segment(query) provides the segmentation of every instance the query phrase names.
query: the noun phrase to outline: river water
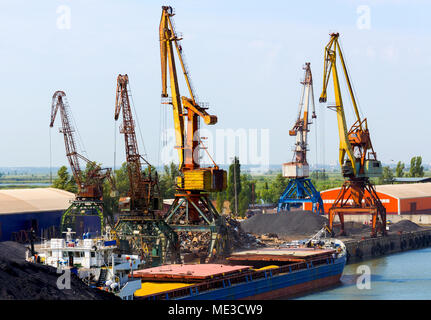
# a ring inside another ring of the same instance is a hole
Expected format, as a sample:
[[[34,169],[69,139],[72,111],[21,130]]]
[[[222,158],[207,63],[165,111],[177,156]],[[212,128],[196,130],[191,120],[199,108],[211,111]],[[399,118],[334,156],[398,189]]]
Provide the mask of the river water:
[[[376,259],[365,261],[361,263],[346,265],[341,280],[341,284],[330,289],[314,293],[298,298],[302,300],[310,299],[317,300],[359,300],[363,299],[374,300],[404,300],[415,299],[420,300],[427,299],[431,299],[431,248],[409,251],[391,255]],[[364,288],[367,276],[363,274],[363,270],[367,268],[360,265],[368,266],[371,275],[369,278],[370,289]],[[360,283],[359,287],[364,289],[358,289],[357,283]]]

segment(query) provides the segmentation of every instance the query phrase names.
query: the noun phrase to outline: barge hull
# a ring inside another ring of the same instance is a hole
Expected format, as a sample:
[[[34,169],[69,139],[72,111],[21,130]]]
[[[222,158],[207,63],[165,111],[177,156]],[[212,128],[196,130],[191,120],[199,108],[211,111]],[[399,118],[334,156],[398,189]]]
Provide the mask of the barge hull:
[[[262,279],[250,280],[245,283],[241,283],[223,288],[192,294],[177,299],[184,300],[249,300],[266,299],[289,298],[306,292],[318,290],[338,283],[342,274],[346,261],[346,257],[334,259],[331,263],[310,268],[273,276],[268,271],[268,277]]]

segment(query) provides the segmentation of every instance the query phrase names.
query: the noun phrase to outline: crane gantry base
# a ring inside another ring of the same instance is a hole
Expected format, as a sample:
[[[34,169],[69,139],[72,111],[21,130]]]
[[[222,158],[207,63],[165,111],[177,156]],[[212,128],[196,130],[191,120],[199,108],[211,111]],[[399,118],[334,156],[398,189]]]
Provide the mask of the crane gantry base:
[[[371,215],[372,223],[371,237],[376,237],[379,231],[383,236],[387,235],[386,226],[386,209],[380,200],[373,184],[366,178],[361,178],[359,179],[352,179],[346,180],[341,188],[333,205],[329,210],[328,215],[328,228],[330,229],[333,236],[335,235],[333,228],[335,215],[338,215],[340,222],[340,235],[346,235],[344,224],[344,214],[350,214],[367,213]]]
[[[230,248],[228,240],[228,235],[225,218],[221,216],[208,198],[208,194],[202,193],[190,193],[189,191],[176,195],[174,201],[166,215],[165,220],[173,230],[179,232],[210,233],[210,239],[207,251],[207,261],[214,258],[226,256],[230,254]],[[180,224],[180,218],[184,219]]]
[[[308,202],[312,203],[312,209],[313,213],[320,214],[324,215],[323,202],[320,193],[316,189],[310,179],[304,178],[296,178],[294,179],[290,179],[288,184],[278,201],[277,212],[286,211],[290,211],[291,207],[300,207],[304,203]]]
[[[125,253],[132,253],[141,255],[144,258],[146,267],[153,267],[168,263],[181,263],[179,248],[179,242],[178,237],[174,230],[162,219],[135,215],[121,215],[119,219],[115,225],[113,230],[117,238],[120,242],[120,250],[124,249]]]
[[[67,228],[72,228],[70,229],[75,230],[75,222],[77,216],[98,216],[100,220],[100,229],[102,234],[105,226],[103,212],[103,202],[99,200],[76,200],[78,199],[72,201],[71,205],[69,207],[63,214],[61,218],[60,229],[60,233],[66,232]]]

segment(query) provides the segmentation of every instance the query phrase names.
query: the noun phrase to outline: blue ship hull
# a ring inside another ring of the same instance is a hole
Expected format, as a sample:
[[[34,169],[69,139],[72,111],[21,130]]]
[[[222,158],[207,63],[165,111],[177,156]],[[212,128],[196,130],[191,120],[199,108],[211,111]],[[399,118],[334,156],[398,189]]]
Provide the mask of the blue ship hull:
[[[320,289],[326,287],[337,284],[342,274],[346,261],[346,257],[344,256],[318,266],[311,266],[304,269],[294,271],[276,275],[272,275],[270,270],[266,271],[265,277],[260,279],[250,279],[250,277],[245,277],[244,282],[230,285],[228,282],[224,288],[219,288],[202,292],[198,292],[197,288],[190,288],[190,294],[176,299],[181,300],[227,300],[250,299],[263,299],[286,298],[302,293]]]

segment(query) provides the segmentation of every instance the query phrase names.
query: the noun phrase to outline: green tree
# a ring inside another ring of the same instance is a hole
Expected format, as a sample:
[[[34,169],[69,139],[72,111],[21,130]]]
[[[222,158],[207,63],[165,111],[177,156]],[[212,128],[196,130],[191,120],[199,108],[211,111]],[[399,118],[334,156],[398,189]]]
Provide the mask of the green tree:
[[[233,163],[229,166],[228,179],[226,194],[227,192],[227,198],[230,202],[230,208],[233,213],[235,210],[235,187],[236,185],[236,190],[238,205],[239,207],[239,195],[241,192],[241,174],[240,163],[238,157],[234,157]]]
[[[424,168],[422,165],[422,156],[412,157],[410,164],[409,176],[412,177],[423,177],[424,175]]]
[[[226,192],[224,191],[220,192],[217,192],[216,201],[216,208],[220,214],[221,213],[222,213],[224,205],[224,203],[226,199]]]
[[[113,219],[114,213],[118,211],[119,197],[112,191],[114,191],[112,186],[108,179],[105,179],[104,183],[103,184],[103,203],[104,209],[103,213],[106,218],[112,223],[113,223]]]
[[[395,170],[395,176],[398,177],[403,177],[404,175],[404,171],[405,167],[404,162],[403,164],[400,160],[397,164],[397,166]]]
[[[179,175],[180,177],[180,172],[177,165],[175,163],[171,162],[169,166],[167,165],[164,166],[164,170],[163,174],[159,177],[159,185],[161,196],[164,199],[172,198],[175,196],[176,190],[176,180]]]
[[[68,191],[73,193],[77,193],[77,186],[74,177],[68,173],[68,170],[66,166],[62,166],[58,171],[57,173],[57,177],[53,182],[52,187]]]
[[[239,216],[244,217],[245,214],[248,209],[252,199],[252,185],[256,182],[251,180],[251,176],[244,173],[241,177],[241,192],[239,193],[238,200],[238,212]]]
[[[393,182],[394,178],[393,172],[392,171],[389,166],[384,166],[382,176],[381,175],[378,179],[378,183],[381,184],[388,184]]]
[[[263,185],[263,188],[257,191],[257,192],[259,199],[263,200],[264,203],[271,203],[272,201],[272,197],[271,192],[269,188],[268,181],[265,181]]]
[[[282,193],[285,189],[287,185],[288,179],[284,177],[283,177],[281,173],[278,173],[274,181],[271,185],[270,187],[271,203],[277,203]]]
[[[328,180],[328,174],[324,171],[326,170],[315,170],[311,172],[310,178],[313,180]]]
[[[124,197],[128,195],[129,193],[130,184],[129,179],[128,173],[127,164],[125,161],[120,168],[120,169],[115,170],[115,183],[117,192],[120,197]]]

